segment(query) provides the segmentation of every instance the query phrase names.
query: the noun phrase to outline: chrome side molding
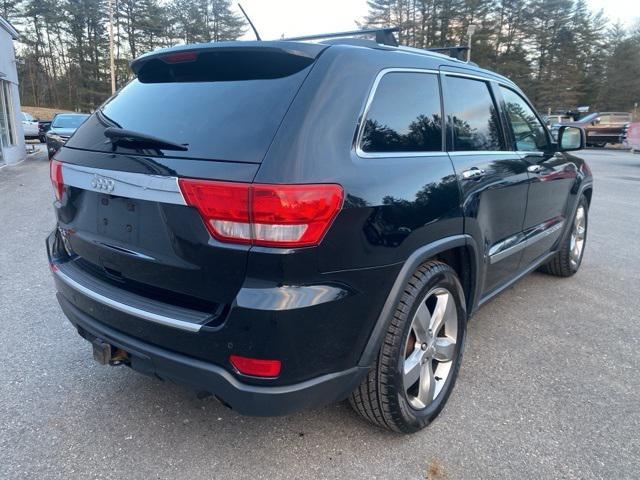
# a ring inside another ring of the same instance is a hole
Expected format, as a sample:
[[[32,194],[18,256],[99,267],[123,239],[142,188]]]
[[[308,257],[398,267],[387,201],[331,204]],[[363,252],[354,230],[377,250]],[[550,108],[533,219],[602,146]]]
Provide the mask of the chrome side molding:
[[[527,247],[551,235],[560,233],[565,223],[564,219],[544,223],[535,227],[531,228],[528,232],[520,233],[512,237],[510,237],[492,247],[489,252],[489,260],[492,265],[503,259],[522,250]]]

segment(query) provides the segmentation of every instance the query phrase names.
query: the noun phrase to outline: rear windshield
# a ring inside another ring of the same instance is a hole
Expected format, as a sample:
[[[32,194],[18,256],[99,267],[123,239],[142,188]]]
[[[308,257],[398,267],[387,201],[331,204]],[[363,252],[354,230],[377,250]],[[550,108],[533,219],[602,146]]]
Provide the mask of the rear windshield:
[[[105,127],[118,127],[187,146],[187,151],[168,151],[156,149],[134,150],[120,146],[117,151],[155,156],[164,156],[257,163],[261,162],[289,106],[311,67],[307,66],[287,76],[272,78],[208,81],[188,81],[162,78],[151,82],[138,78],[132,81],[113,97],[76,132],[67,147],[113,152],[113,147],[103,134]]]
[[[53,121],[52,127],[57,128],[76,128],[80,126],[89,115],[57,115]]]

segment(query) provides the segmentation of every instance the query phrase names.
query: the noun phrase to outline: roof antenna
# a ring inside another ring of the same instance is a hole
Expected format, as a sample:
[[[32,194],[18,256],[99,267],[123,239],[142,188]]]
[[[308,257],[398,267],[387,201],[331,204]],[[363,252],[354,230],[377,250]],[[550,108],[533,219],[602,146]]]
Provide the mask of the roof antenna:
[[[240,3],[238,3],[238,6],[242,12],[252,29],[258,41],[261,41],[261,38],[257,30],[249,17],[245,11]]]

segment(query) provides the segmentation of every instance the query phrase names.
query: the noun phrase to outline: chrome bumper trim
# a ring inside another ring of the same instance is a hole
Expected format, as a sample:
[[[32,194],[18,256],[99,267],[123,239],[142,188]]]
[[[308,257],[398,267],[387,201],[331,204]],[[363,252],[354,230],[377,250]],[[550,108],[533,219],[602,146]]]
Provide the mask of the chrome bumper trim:
[[[92,299],[104,305],[130,315],[146,320],[166,326],[195,333],[200,331],[201,325],[179,320],[150,312],[119,302],[93,291],[79,283],[62,272],[58,269],[54,269],[53,272],[59,279],[71,288]]]

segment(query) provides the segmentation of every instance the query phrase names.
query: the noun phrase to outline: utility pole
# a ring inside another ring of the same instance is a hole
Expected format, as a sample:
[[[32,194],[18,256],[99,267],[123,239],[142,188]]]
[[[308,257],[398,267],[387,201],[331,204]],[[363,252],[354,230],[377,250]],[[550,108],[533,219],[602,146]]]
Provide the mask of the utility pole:
[[[468,26],[467,32],[468,38],[467,63],[468,62],[470,62],[471,58],[471,53],[472,37],[476,30],[476,25],[472,23]]]
[[[109,10],[109,46],[110,66],[111,88],[111,93],[114,94],[116,89],[115,76],[114,52],[113,47],[113,0],[108,0]]]

